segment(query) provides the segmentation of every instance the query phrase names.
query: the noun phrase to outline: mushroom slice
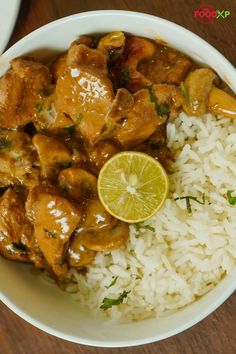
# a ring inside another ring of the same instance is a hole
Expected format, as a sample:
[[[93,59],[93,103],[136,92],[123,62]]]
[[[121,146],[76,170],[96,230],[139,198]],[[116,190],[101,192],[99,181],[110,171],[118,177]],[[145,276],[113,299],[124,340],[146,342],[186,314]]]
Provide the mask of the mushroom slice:
[[[61,142],[55,138],[51,137],[41,134],[36,134],[33,138],[33,143],[38,153],[39,158],[41,167],[41,172],[43,177],[48,179],[55,180],[57,177],[58,171],[64,167],[69,166],[72,160],[72,155],[69,149]]]
[[[115,225],[110,228],[102,228],[99,230],[93,228],[87,229],[82,230],[79,234],[80,243],[87,248],[91,250],[98,251],[108,251],[120,248],[128,240],[129,234],[129,225],[121,221],[117,221]]]
[[[95,258],[96,252],[88,249],[81,244],[79,235],[74,234],[70,242],[68,250],[66,259],[69,264],[69,266],[74,267],[80,267],[85,266],[91,263],[94,258]]]
[[[70,197],[76,201],[80,203],[83,198],[87,198],[97,194],[97,180],[95,176],[81,168],[69,168],[65,169],[59,173],[58,183],[61,188],[66,190]]]
[[[111,49],[123,47],[126,39],[124,33],[120,31],[116,31],[108,34],[101,38],[98,44],[97,49],[102,50],[106,51],[104,52],[109,52]]]
[[[83,221],[83,225],[87,228],[93,228],[96,230],[98,230],[102,228],[112,227],[117,220],[110,214],[107,212],[99,200],[100,199],[92,199],[90,200],[89,200],[86,207],[85,216]]]
[[[211,69],[207,68],[202,68],[194,71],[189,74],[186,79],[184,83],[188,96],[188,100],[183,104],[183,108],[185,112],[189,115],[201,116],[206,113],[209,94],[212,88],[213,82],[217,77],[215,73]]]
[[[211,91],[210,92],[208,100],[208,108],[212,113],[221,115],[225,117],[234,118],[236,118],[236,98],[223,91],[216,87],[213,87]]]

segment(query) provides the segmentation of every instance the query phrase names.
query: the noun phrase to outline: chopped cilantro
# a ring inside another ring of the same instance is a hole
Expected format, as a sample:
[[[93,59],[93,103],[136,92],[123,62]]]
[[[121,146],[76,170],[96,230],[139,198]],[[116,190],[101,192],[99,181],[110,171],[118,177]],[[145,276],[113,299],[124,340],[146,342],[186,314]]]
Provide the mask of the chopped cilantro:
[[[75,124],[73,124],[69,126],[63,128],[66,129],[68,133],[73,133],[75,130],[76,126],[78,126],[81,122],[83,118],[83,114],[81,113],[79,113],[78,117],[74,123]]]
[[[159,116],[163,116],[167,115],[169,111],[169,107],[167,103],[162,103],[158,105],[157,104],[156,110]]]
[[[236,205],[236,197],[234,196],[232,196],[232,192],[233,194],[234,190],[228,190],[227,192],[227,196],[228,202],[232,205]]]
[[[189,104],[190,104],[188,91],[186,87],[182,81],[179,87],[180,90],[187,106],[189,106]]]
[[[118,276],[116,276],[108,286],[105,286],[106,289],[107,287],[107,289],[113,286],[113,284],[114,286],[118,278]]]
[[[152,87],[150,85],[148,88],[151,102],[154,104],[155,110],[158,115],[158,116],[162,117],[167,115],[169,111],[169,105],[166,103],[158,103],[158,99],[155,94]]]
[[[149,145],[152,150],[158,150],[162,147],[162,143],[159,141],[153,142],[153,141],[149,143]]]
[[[126,87],[127,87],[131,78],[130,74],[129,69],[125,68],[121,71],[121,86]]]
[[[44,229],[45,233],[51,238],[56,238],[57,237],[56,232],[49,230],[45,228]]]
[[[144,225],[141,223],[136,223],[134,224],[133,224],[136,230],[136,231],[140,231],[140,229],[146,229],[150,231],[155,232],[155,228],[150,225]]]
[[[42,103],[38,103],[37,105],[36,103],[35,109],[37,113],[41,113],[40,112],[42,109]]]
[[[178,197],[174,199],[175,201],[180,200],[181,200],[185,199],[186,203],[186,207],[189,213],[192,213],[191,203],[190,200],[192,200],[200,204],[204,205],[205,203],[205,195],[203,192],[202,199],[203,200],[198,200],[198,198],[196,197],[190,196]]]
[[[125,299],[130,292],[131,291],[123,291],[120,296],[116,299],[107,298],[107,297],[104,298],[101,306],[99,307],[104,310],[104,311],[112,307],[112,306],[122,304],[124,299]]]

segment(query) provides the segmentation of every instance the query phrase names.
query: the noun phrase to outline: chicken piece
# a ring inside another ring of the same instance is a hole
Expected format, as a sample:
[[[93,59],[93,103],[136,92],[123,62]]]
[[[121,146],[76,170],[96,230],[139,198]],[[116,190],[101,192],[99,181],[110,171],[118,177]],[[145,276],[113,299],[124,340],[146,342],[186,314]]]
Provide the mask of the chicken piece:
[[[107,59],[105,54],[101,50],[90,48],[86,45],[82,43],[73,42],[70,47],[68,51],[66,63],[66,67],[69,68],[73,68],[78,70],[81,66],[86,68],[92,68],[99,71],[101,73],[105,75],[107,75],[108,72],[107,67]],[[72,72],[76,73],[76,70],[72,71]]]
[[[125,89],[119,89],[108,116],[109,118],[108,127],[112,130],[115,137],[124,148],[131,148],[141,143],[154,133],[159,124],[163,124],[165,120],[163,117],[159,117],[155,109],[155,105],[151,100],[149,90],[143,89],[132,95]]]
[[[81,244],[79,235],[74,235],[72,236],[68,250],[67,254],[66,259],[70,267],[82,267],[87,265],[91,263],[94,258],[95,258],[96,252],[88,249]]]
[[[33,164],[36,159],[36,153],[32,144],[29,136],[25,133],[18,131],[13,131],[2,129],[0,129],[0,186],[2,187],[7,186],[14,183],[23,183],[28,180],[33,168]]]
[[[35,219],[35,209],[37,200],[39,199],[41,194],[45,192],[45,193],[49,193],[54,195],[58,195],[59,193],[58,189],[55,186],[45,182],[43,182],[43,183],[36,186],[31,190],[29,191],[25,205],[26,215],[28,219],[31,223],[34,223]]]
[[[77,225],[81,218],[81,214],[77,207],[61,196],[43,192],[38,194],[38,198],[35,203],[34,210],[35,219],[34,222],[34,234],[39,247],[48,263],[55,274],[59,276],[64,274],[68,271],[67,266],[64,261],[68,247],[68,242]]]
[[[61,76],[64,72],[66,65],[67,53],[62,53],[64,54],[59,55],[56,59],[50,66],[50,70],[52,74],[53,81],[56,82],[59,76]]]
[[[57,97],[56,104],[56,109],[61,112],[67,115],[73,120],[76,125],[76,129],[81,133],[84,138],[88,140],[90,144],[94,144],[99,138],[105,126],[105,118],[113,99],[113,90],[111,82],[107,77],[106,56],[103,52],[96,49],[91,49],[80,43],[80,45],[72,45],[68,52],[66,68],[64,74],[57,79],[56,92]]]
[[[31,262],[29,246],[30,247],[33,230],[31,225],[27,219],[25,213],[24,202],[10,187],[4,194],[1,198],[0,203],[0,254],[9,259],[18,261],[27,262]]]
[[[15,72],[21,79],[26,80],[30,87],[33,89],[37,91],[42,90],[46,90],[50,84],[51,82],[51,74],[49,70],[46,66],[39,62],[31,58],[27,58],[21,57],[12,60],[11,63],[12,68]]]
[[[159,114],[164,113],[163,115],[166,115],[165,111],[167,110],[171,117],[176,118],[180,112],[181,109],[184,102],[184,99],[181,93],[176,86],[172,85],[162,84],[152,85],[153,94],[155,95],[156,99],[157,111],[159,111]]]
[[[82,245],[91,250],[98,251],[108,251],[120,248],[128,240],[129,234],[129,225],[121,221],[117,221],[113,226],[108,228],[106,227],[100,229],[92,228],[86,228],[78,233],[80,242]]]
[[[72,154],[68,148],[61,142],[55,138],[46,136],[41,134],[36,134],[33,138],[33,143],[38,153],[41,169],[41,173],[43,177],[51,180],[55,180],[60,169],[67,166],[71,164],[72,158]]]
[[[131,37],[126,41],[125,48],[124,52],[120,59],[118,59],[113,69],[112,70],[112,74],[115,84],[117,83],[119,87],[123,87],[127,88],[130,92],[134,92],[150,85],[151,81],[146,78],[139,70],[138,67],[140,63],[146,60],[151,59],[155,52],[155,48],[151,41],[142,38],[136,37]]]
[[[236,98],[216,87],[213,87],[211,91],[210,92],[208,100],[208,108],[212,113],[220,115],[224,117],[235,118],[236,118]]]
[[[15,128],[26,125],[28,123],[34,121],[37,106],[44,96],[44,91],[47,89],[51,82],[51,75],[48,68],[39,62],[25,58],[16,58],[11,63],[11,68],[0,80],[0,127],[5,128]]]
[[[185,78],[191,68],[192,64],[191,60],[187,57],[181,53],[177,52],[166,47],[162,47],[161,51],[157,51],[150,62],[141,64],[139,68],[140,72],[153,84],[165,83],[170,84],[179,85]]]
[[[63,113],[58,111],[55,102],[56,96],[54,91],[53,93],[45,98],[42,103],[37,106],[37,110],[36,117],[34,123],[35,126],[39,132],[42,131],[47,131],[54,134],[61,132],[61,129],[65,129],[69,127],[74,126],[75,123],[68,116]]]
[[[185,112],[189,115],[201,116],[206,113],[209,94],[213,86],[213,82],[217,77],[215,73],[211,69],[207,68],[202,68],[194,71],[189,74],[186,79],[184,83],[188,97],[188,103],[187,101],[183,104],[183,108]]]
[[[58,182],[61,188],[66,190],[70,197],[74,200],[80,203],[84,199],[93,196],[97,194],[97,180],[95,176],[81,168],[69,168],[65,169],[59,173]]]
[[[166,144],[166,123],[158,126],[157,129],[154,134],[149,137],[143,144],[136,146],[133,148],[137,151],[143,152],[153,157],[159,161],[160,161],[162,165],[164,165],[165,169],[168,170],[168,161],[170,158],[170,152]]]
[[[102,141],[98,143],[93,147],[93,148],[88,151],[89,155],[89,159],[91,163],[95,168],[96,172],[98,173],[106,161],[110,159],[113,155],[119,152],[119,149],[110,141]]]

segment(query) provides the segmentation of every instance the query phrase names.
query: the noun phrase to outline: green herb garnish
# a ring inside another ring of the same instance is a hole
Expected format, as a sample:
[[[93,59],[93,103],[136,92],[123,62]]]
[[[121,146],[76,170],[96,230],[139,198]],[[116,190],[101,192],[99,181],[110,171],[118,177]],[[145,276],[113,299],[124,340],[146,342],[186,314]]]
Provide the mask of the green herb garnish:
[[[131,291],[123,291],[123,292],[117,299],[113,299],[105,297],[103,300],[103,302],[101,306],[99,307],[104,310],[104,311],[112,307],[112,306],[122,304],[124,299],[125,299],[130,292]]]
[[[80,124],[83,118],[83,114],[81,113],[79,113],[79,115],[75,122],[71,125],[63,128],[65,129],[69,132],[67,133],[72,133],[74,132],[76,127]]]
[[[155,228],[150,225],[144,225],[140,223],[134,223],[133,226],[135,227],[136,231],[140,231],[140,229],[146,229],[150,231],[155,232]]]
[[[190,196],[178,197],[174,199],[175,201],[180,200],[181,200],[185,199],[186,203],[186,207],[189,213],[192,213],[191,204],[190,200],[192,200],[200,204],[204,205],[205,203],[205,193],[203,193],[202,197],[202,201],[200,200],[196,197]]]
[[[227,196],[228,202],[232,205],[236,205],[236,197],[234,196],[232,196],[232,192],[233,194],[234,190],[228,190],[227,192]]]
[[[116,276],[108,286],[105,286],[106,289],[107,287],[107,289],[113,286],[113,284],[114,286],[118,278],[118,276]]]
[[[186,87],[182,81],[179,87],[179,88],[181,92],[183,97],[184,97],[186,105],[189,106],[190,103],[188,91]]]
[[[159,141],[153,142],[153,141],[149,143],[149,145],[152,150],[158,150],[162,147],[162,143]]]
[[[54,238],[54,240],[57,236],[56,232],[49,230],[45,228],[44,229],[44,230],[46,233],[50,238]]]
[[[158,103],[158,99],[155,94],[152,87],[150,85],[148,88],[151,102],[154,104],[155,110],[158,115],[158,116],[162,117],[168,114],[169,110],[169,105],[166,103]]]
[[[169,107],[167,103],[163,103],[159,104],[156,108],[156,110],[159,116],[163,116],[167,115],[169,111]]]
[[[130,74],[129,69],[126,68],[122,70],[121,73],[121,84],[123,87],[127,87],[131,78]]]
[[[11,143],[8,139],[4,137],[0,137],[0,152],[10,147],[11,147],[12,144]]]
[[[36,103],[35,109],[37,113],[41,113],[39,112],[41,111],[43,106],[42,103],[38,103],[37,105]]]

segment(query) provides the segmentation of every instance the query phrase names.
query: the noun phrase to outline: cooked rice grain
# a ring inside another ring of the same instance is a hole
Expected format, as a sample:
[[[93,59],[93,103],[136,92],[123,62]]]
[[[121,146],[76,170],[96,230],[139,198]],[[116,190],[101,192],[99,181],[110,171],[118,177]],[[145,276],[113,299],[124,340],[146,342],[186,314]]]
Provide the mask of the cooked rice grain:
[[[130,225],[130,238],[127,246],[110,254],[99,252],[85,277],[74,269],[70,271],[70,276],[76,284],[69,285],[67,290],[72,294],[73,298],[79,301],[83,307],[89,308],[93,313],[107,316],[110,322],[125,322],[133,320],[139,320],[155,316],[163,316],[191,303],[198,297],[203,295],[210,291],[236,264],[236,208],[228,203],[226,196],[227,190],[236,190],[236,125],[234,120],[226,119],[220,119],[208,114],[201,118],[189,117],[182,113],[177,119],[169,122],[167,128],[168,146],[175,161],[170,162],[170,195],[161,211],[145,223],[155,228],[156,233],[142,228],[138,233],[134,227]],[[122,305],[112,307],[106,311],[101,311],[100,306],[104,297],[117,298],[125,290],[132,290]],[[186,210],[186,200],[174,200],[174,198],[191,195],[201,200],[203,192],[207,202],[203,205],[191,200],[192,215]],[[106,288],[117,275],[117,282],[110,288]]]

